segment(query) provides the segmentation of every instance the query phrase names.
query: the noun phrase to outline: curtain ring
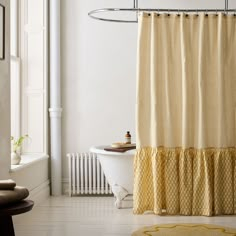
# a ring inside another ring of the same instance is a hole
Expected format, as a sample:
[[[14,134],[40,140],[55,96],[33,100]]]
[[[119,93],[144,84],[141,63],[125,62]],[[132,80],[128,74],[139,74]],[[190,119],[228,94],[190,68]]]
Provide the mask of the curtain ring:
[[[170,9],[168,9],[167,14],[167,16],[170,16]]]
[[[179,18],[180,14],[180,10],[178,9],[177,17],[178,16]]]
[[[199,16],[198,11],[198,9],[196,9],[196,16],[198,17]]]
[[[185,17],[188,17],[188,11],[186,9],[185,13]]]
[[[205,14],[205,16],[208,17],[208,13],[206,9]]]

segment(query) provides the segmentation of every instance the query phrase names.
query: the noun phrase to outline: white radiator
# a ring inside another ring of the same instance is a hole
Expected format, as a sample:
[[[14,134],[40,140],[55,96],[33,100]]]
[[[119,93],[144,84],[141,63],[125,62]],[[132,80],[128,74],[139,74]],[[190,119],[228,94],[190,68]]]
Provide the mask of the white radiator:
[[[69,196],[76,195],[97,195],[112,194],[111,188],[107,181],[105,177],[98,159],[95,153],[72,153],[67,155],[69,162]]]

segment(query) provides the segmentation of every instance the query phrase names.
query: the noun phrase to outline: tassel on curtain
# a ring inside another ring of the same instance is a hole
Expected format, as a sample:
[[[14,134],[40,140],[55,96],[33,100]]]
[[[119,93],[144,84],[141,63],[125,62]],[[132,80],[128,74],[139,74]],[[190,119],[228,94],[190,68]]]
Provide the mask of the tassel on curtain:
[[[134,214],[141,214],[150,210],[157,214],[207,215],[236,214],[236,159],[235,136],[236,72],[236,19],[235,15],[215,14],[198,14],[200,15],[143,13],[139,19],[137,102],[137,151],[134,163]]]

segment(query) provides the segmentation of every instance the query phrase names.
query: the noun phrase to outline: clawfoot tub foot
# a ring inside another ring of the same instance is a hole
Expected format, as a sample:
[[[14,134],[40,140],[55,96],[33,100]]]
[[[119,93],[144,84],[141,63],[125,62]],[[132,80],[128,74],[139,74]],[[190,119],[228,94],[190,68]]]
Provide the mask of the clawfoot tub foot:
[[[120,186],[116,184],[113,184],[112,187],[112,191],[114,195],[116,198],[115,205],[118,209],[122,208],[122,200],[129,194],[127,190]]]
[[[122,201],[120,201],[120,200],[116,198],[115,205],[115,206],[117,209],[121,209],[122,207]]]

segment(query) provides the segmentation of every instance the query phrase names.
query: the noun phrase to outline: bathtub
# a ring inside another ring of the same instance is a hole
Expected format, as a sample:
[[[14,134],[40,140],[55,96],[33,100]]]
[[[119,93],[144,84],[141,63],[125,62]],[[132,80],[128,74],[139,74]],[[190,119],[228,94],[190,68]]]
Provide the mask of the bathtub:
[[[135,153],[135,150],[130,150],[126,152],[122,153],[105,151],[104,148],[108,146],[99,146],[95,147],[90,147],[90,151],[97,154],[97,156],[100,162],[106,178],[112,189],[113,194],[116,198],[115,205],[117,208],[121,208],[131,207],[132,203],[132,199],[133,189],[133,161]],[[126,197],[128,201],[127,200],[125,204]]]

